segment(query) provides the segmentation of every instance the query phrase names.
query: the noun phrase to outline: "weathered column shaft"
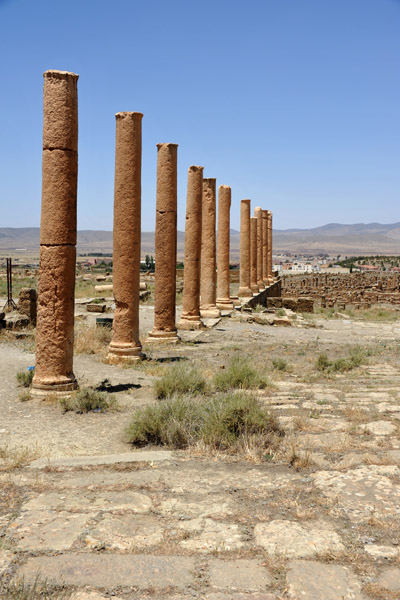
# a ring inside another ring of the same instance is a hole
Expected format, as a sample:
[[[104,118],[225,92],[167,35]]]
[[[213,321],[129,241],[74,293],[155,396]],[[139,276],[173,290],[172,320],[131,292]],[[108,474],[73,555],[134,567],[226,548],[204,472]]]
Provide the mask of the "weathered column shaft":
[[[257,284],[260,291],[264,289],[263,272],[263,249],[262,226],[262,211],[261,207],[255,207],[255,216],[257,219]]]
[[[142,144],[142,114],[137,112],[122,112],[116,114],[116,144],[115,167],[114,200],[113,255],[113,287],[115,302],[112,339],[109,348],[108,361],[112,363],[123,361],[137,360],[141,358],[141,345],[139,339],[139,301],[141,234],[141,166]]]
[[[156,221],[155,236],[155,292],[154,325],[147,341],[178,341],[175,321],[176,301],[176,269],[177,233],[177,144],[165,143],[158,144],[157,167]]]
[[[257,283],[257,217],[251,217],[250,220],[250,286],[253,294],[259,293],[259,289]]]
[[[217,300],[216,298],[217,307],[221,309],[233,309],[233,304],[230,297],[230,281],[229,270],[230,248],[230,217],[231,195],[231,187],[224,185],[220,185],[218,191],[218,217],[217,240]]]
[[[264,285],[265,287],[269,285],[268,272],[268,210],[262,210],[262,229],[263,251],[263,259],[262,272]]]
[[[77,221],[78,115],[77,84],[78,74],[51,70],[44,73],[43,136],[41,225],[40,236],[40,259],[38,293],[36,344],[36,365],[33,383],[33,393],[43,395],[47,393],[68,394],[78,386],[73,372],[74,306]]]
[[[247,297],[252,296],[252,291],[250,287],[250,206],[251,202],[249,199],[241,200],[240,240],[240,286],[238,292],[238,297]]]
[[[185,234],[184,275],[183,300],[183,306],[181,318],[177,326],[181,329],[200,329],[203,325],[200,319],[200,272],[202,217],[203,179],[203,167],[197,166],[190,166],[188,172],[187,198],[186,211]]]
[[[217,279],[216,274],[216,179],[212,178],[203,178],[202,224],[201,261],[200,290],[201,302],[200,310],[201,316],[206,317],[216,318],[220,316],[220,312],[216,305],[216,283]]]
[[[273,282],[273,275],[272,254],[272,212],[268,210],[268,275],[270,282]]]

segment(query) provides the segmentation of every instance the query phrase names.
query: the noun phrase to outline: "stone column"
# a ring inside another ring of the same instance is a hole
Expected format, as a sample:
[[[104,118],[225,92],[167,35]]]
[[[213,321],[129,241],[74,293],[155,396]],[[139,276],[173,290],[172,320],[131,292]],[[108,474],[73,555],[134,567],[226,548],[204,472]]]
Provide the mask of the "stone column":
[[[219,309],[229,310],[233,308],[233,303],[230,297],[230,282],[229,269],[230,247],[230,217],[231,195],[231,187],[224,185],[220,185],[218,191],[218,217],[217,240],[217,295],[216,304]]]
[[[241,200],[240,241],[240,286],[238,292],[238,297],[252,297],[252,291],[250,287],[250,206],[251,202],[249,199]]]
[[[184,273],[183,302],[183,306],[181,318],[178,324],[178,328],[186,330],[195,330],[203,327],[200,317],[200,273],[202,222],[203,175],[203,167],[197,166],[190,166],[188,172],[187,200],[186,209],[185,238]]]
[[[263,272],[263,249],[262,226],[262,211],[261,207],[255,207],[255,216],[257,219],[257,284],[260,292],[264,289]]]
[[[78,74],[51,70],[44,73],[43,147],[42,166],[42,197],[40,243],[40,259],[38,291],[37,327],[36,338],[36,366],[32,392],[36,395],[55,394],[59,396],[68,395],[78,386],[73,371],[74,317],[74,300],[77,221],[78,117],[77,86]]]
[[[259,293],[259,289],[257,283],[257,217],[251,217],[250,220],[250,286],[254,296]]]
[[[262,210],[262,229],[263,251],[263,265],[262,270],[264,286],[265,287],[269,286],[268,271],[268,210]]]
[[[200,313],[202,317],[209,318],[219,318],[220,312],[216,305],[216,179],[212,178],[203,178],[202,220],[201,264],[200,287],[200,292],[201,300]]]
[[[271,284],[274,280],[273,274],[272,259],[272,212],[268,210],[268,277]]]
[[[155,293],[154,326],[147,339],[148,342],[162,341],[175,342],[179,340],[175,322],[176,298],[176,270],[177,234],[177,144],[166,143],[158,145],[157,168],[156,217],[155,240]]]
[[[115,310],[113,324],[112,340],[109,346],[108,363],[137,361],[142,357],[139,336],[139,301],[141,234],[141,165],[142,143],[142,114],[138,112],[122,112],[116,114],[116,143],[114,197],[113,258],[113,287],[115,302]]]

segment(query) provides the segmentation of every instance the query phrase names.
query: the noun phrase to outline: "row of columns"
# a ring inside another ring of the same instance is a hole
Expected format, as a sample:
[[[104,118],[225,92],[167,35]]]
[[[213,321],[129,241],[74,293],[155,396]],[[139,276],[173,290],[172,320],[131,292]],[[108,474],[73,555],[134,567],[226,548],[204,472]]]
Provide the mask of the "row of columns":
[[[242,298],[250,297],[262,291],[273,282],[272,261],[272,212],[257,206],[254,211],[254,217],[251,217],[251,201],[245,198],[241,203],[240,232],[240,284],[238,296]]]
[[[33,381],[33,392],[39,394],[50,392],[63,395],[78,387],[73,372],[74,308],[77,220],[77,147],[78,133],[77,74],[58,71],[45,71],[44,79],[43,170],[39,284],[35,375]],[[115,302],[112,338],[108,351],[108,362],[115,363],[140,359],[142,347],[139,338],[140,240],[141,232],[141,188],[142,114],[137,111],[116,113],[116,139],[113,240],[113,283]],[[219,317],[220,310],[233,309],[229,275],[231,187],[222,184],[218,190],[218,223],[216,236],[216,179],[203,178],[203,166],[190,166],[188,173],[186,216],[183,308],[178,327],[182,329],[199,329],[203,325],[200,317]],[[176,300],[177,210],[177,144],[157,144],[157,180],[155,245],[156,263],[154,325],[146,342],[178,341],[175,318]],[[250,296],[268,284],[272,277],[270,222],[271,212],[255,208],[255,217],[250,217],[250,199],[241,202],[240,269],[240,296]]]

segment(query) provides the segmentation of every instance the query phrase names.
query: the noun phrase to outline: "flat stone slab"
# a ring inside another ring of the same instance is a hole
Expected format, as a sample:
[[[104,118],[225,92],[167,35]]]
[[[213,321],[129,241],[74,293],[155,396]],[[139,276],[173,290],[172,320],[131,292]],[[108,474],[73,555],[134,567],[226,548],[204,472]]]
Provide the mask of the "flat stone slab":
[[[345,472],[331,471],[320,471],[311,475],[315,484],[326,496],[336,501],[335,511],[340,510],[354,521],[362,521],[369,518],[373,514],[379,517],[398,517],[399,513],[398,500],[400,493],[400,485],[392,481],[389,477],[398,477],[400,470],[396,465],[365,465]]]
[[[187,521],[180,524],[179,528],[187,532],[192,534],[192,537],[181,542],[180,545],[189,550],[201,552],[226,551],[237,550],[247,545],[245,543],[240,526],[235,523],[218,522],[208,518],[204,519],[200,518]]]
[[[397,557],[400,552],[399,547],[370,544],[372,545],[365,545],[364,548],[365,552],[370,556],[375,559],[389,559]]]
[[[160,513],[166,516],[173,516],[180,519],[189,519],[201,517],[209,517],[217,515],[221,517],[227,516],[233,514],[233,501],[228,497],[216,497],[214,496],[211,503],[209,498],[202,499],[197,501],[192,501],[179,498],[170,498],[164,501],[162,501],[158,509]]]
[[[282,555],[290,558],[297,557],[301,558],[313,556],[320,553],[333,552],[340,552],[344,550],[344,547],[339,536],[331,527],[328,523],[321,521],[309,522],[304,525],[294,521],[282,520],[276,520],[266,523],[260,523],[255,526],[254,532],[256,544],[260,546],[270,555]]]
[[[53,492],[40,494],[26,503],[22,507],[22,511],[35,511],[62,510],[74,512],[80,512],[89,511],[93,513],[96,509],[103,512],[114,511],[127,511],[140,514],[147,513],[152,509],[153,504],[150,498],[146,495],[129,490],[123,491],[82,491],[65,493],[61,492]]]
[[[388,421],[376,421],[361,426],[360,428],[368,433],[378,436],[386,436],[391,434],[396,431],[396,426]]]
[[[288,566],[288,570],[287,579],[289,591],[289,598],[309,600],[364,600],[364,596],[361,593],[361,584],[351,570],[347,567],[310,561],[295,560],[290,562]]]
[[[109,550],[116,550],[133,552],[135,549],[151,547],[158,544],[162,541],[163,535],[163,530],[159,523],[152,517],[140,515],[112,515],[108,514],[94,527],[89,529],[89,532],[82,538],[88,547],[97,549],[102,548]]]
[[[212,587],[222,590],[233,591],[241,591],[250,592],[265,591],[271,580],[266,569],[262,564],[262,560],[253,560],[239,559],[237,560],[213,560],[209,566],[210,583]]]
[[[382,573],[378,579],[377,583],[382,587],[390,591],[395,592],[400,591],[400,568],[396,567],[392,567],[387,569]]]
[[[51,550],[58,551],[70,549],[75,542],[86,528],[89,520],[95,516],[94,514],[73,514],[65,512],[55,513],[51,511],[31,511],[24,513],[11,524],[7,531],[7,535],[15,541],[19,550],[36,550],[47,551]]]
[[[249,593],[251,594],[243,593],[232,593],[226,594],[222,592],[218,592],[216,593],[206,594],[203,598],[206,600],[280,600],[276,595],[269,593]],[[175,600],[181,600],[180,598]]]
[[[82,590],[75,593],[71,596],[70,600],[107,600],[107,596],[106,596],[102,593],[100,593],[96,591],[90,591]],[[113,595],[112,600],[123,600],[118,596],[114,596]]]
[[[206,328],[212,328],[216,326],[221,320],[221,317],[217,317],[219,318],[203,318],[201,319]]]
[[[72,467],[87,466],[106,465],[122,463],[145,462],[157,462],[173,459],[173,453],[169,451],[137,451],[139,452],[126,453],[109,455],[87,456],[64,457],[54,458],[41,458],[33,461],[27,466],[30,468],[42,469],[48,467]]]
[[[34,582],[39,572],[41,579],[45,580],[50,584],[62,584],[78,586],[91,586],[95,588],[129,587],[134,586],[140,589],[156,589],[175,588],[182,589],[194,583],[195,561],[192,557],[184,556],[162,556],[115,554],[100,554],[78,553],[60,555],[49,557],[32,557],[17,571],[16,578],[23,578],[28,583]]]

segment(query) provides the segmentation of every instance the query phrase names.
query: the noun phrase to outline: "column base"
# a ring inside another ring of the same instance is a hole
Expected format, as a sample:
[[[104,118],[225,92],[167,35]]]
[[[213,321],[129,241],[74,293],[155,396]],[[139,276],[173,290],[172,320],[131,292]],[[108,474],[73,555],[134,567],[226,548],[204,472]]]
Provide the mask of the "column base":
[[[183,330],[199,330],[204,328],[204,326],[200,319],[200,317],[184,317],[183,315],[177,325],[177,328]]]
[[[38,398],[45,398],[51,396],[55,396],[58,398],[63,398],[70,397],[74,391],[78,388],[78,384],[73,374],[69,377],[66,376],[57,378],[43,378],[45,379],[35,381],[35,377],[32,383],[31,395]]]
[[[218,309],[223,310],[233,310],[234,306],[232,300],[229,298],[223,298],[221,299],[217,298],[216,301],[216,305]]]
[[[259,289],[257,285],[253,285],[251,286],[252,294],[253,296],[258,294],[259,293]]]
[[[257,284],[259,292],[263,291],[265,289],[264,282],[257,282]]]
[[[244,298],[248,297],[252,297],[253,294],[251,289],[248,287],[240,287],[238,291],[238,297],[240,298],[244,297]]]
[[[152,343],[154,342],[159,343],[176,343],[181,340],[178,335],[176,330],[172,331],[168,331],[158,330],[153,329],[149,334],[148,338],[146,339],[146,343]]]
[[[209,305],[211,306],[200,307],[200,316],[203,318],[219,318],[221,315],[220,311],[217,307],[216,305]]]
[[[231,296],[230,299],[232,302],[234,307],[237,306],[241,306],[241,301],[240,301],[238,296]]]
[[[114,364],[136,362],[142,360],[144,356],[141,351],[142,349],[141,344],[137,345],[126,343],[115,343],[111,342],[108,349],[107,362],[110,364]]]

